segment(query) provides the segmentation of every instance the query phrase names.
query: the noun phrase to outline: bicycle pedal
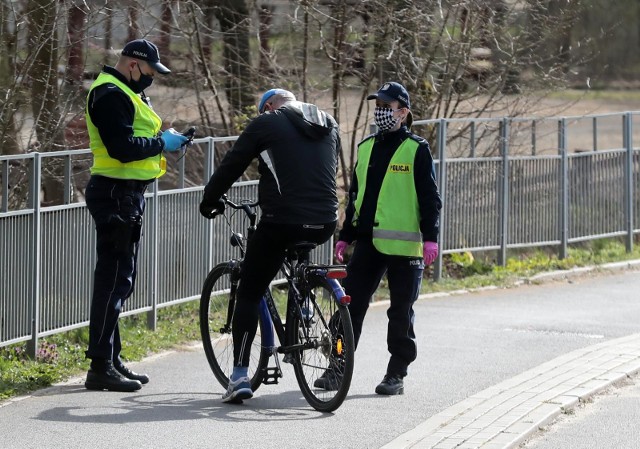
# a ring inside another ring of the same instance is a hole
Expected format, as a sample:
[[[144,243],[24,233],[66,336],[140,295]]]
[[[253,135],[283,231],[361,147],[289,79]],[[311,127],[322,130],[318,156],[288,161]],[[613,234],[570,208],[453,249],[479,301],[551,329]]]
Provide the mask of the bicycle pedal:
[[[282,372],[278,367],[268,367],[264,368],[263,379],[262,383],[267,385],[272,384],[278,384],[278,378],[283,377]]]

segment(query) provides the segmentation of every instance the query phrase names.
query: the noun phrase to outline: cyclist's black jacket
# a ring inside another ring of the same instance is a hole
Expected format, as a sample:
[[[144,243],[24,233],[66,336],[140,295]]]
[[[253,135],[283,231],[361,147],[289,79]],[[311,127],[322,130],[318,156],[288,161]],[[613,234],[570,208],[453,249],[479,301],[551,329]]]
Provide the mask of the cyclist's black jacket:
[[[332,117],[311,104],[294,101],[286,104],[276,111],[265,113],[253,119],[239,137],[232,148],[225,156],[205,187],[203,203],[213,205],[243,173],[255,157],[259,159],[259,201],[262,212],[261,220],[277,223],[306,224],[330,223],[336,221],[338,204],[336,180],[338,157],[341,147],[338,125]]]
[[[424,241],[436,242],[439,230],[439,212],[442,205],[435,177],[434,165],[428,142],[424,139],[410,132],[405,125],[398,130],[369,136],[364,140],[375,139],[370,158],[367,172],[365,193],[356,226],[352,223],[355,210],[353,204],[358,192],[357,178],[354,171],[349,192],[349,201],[346,209],[344,223],[339,235],[339,239],[350,243],[360,238],[372,238],[374,219],[381,186],[392,156],[406,139],[412,139],[418,142],[419,146],[416,152],[414,166],[414,179],[420,213],[420,228]]]

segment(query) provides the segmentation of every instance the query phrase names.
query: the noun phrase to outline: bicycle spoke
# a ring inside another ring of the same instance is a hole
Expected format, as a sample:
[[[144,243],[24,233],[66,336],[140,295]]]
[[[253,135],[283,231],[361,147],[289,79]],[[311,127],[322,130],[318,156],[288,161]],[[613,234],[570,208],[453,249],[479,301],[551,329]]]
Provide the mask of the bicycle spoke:
[[[310,317],[296,316],[294,324],[297,329],[298,343],[311,347],[296,353],[294,365],[297,380],[303,394],[309,403],[318,410],[328,412],[337,409],[344,400],[349,389],[353,369],[355,348],[350,318],[346,307],[338,305],[331,289],[324,280],[313,281],[309,294],[314,312]]]
[[[231,296],[235,290],[231,285],[231,273],[228,264],[221,264],[216,267],[208,277],[203,288],[200,307],[200,324],[204,350],[214,375],[224,388],[228,387],[229,378],[233,369],[233,353],[232,320],[229,314],[233,314],[232,300]],[[261,347],[261,323],[255,337],[250,354],[249,371],[253,391],[259,387],[262,382],[263,368],[267,366],[269,353]]]

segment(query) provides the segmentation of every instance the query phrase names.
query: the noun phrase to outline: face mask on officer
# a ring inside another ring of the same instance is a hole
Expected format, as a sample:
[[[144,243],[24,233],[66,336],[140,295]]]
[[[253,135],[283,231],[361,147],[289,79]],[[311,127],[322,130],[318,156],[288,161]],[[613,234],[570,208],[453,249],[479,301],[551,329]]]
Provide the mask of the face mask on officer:
[[[387,131],[394,128],[401,119],[398,117],[394,117],[394,113],[400,109],[394,109],[387,107],[380,107],[376,106],[374,110],[374,121],[380,131]]]
[[[134,80],[131,70],[130,75],[129,85],[133,92],[140,93],[149,87],[150,87],[153,82],[154,78],[152,76],[144,74],[141,70],[139,64],[137,64],[138,71],[140,72],[140,76],[138,80]]]

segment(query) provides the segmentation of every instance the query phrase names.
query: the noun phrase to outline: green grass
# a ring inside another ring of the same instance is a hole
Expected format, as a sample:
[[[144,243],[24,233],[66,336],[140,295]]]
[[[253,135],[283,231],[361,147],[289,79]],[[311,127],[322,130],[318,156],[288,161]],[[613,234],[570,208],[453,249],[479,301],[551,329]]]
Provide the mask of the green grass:
[[[66,380],[73,376],[81,374],[88,369],[89,364],[84,355],[88,342],[88,327],[47,337],[40,340],[36,360],[30,360],[26,355],[26,343],[0,348],[0,401]],[[198,301],[192,302],[159,310],[158,315],[158,326],[155,332],[146,328],[146,318],[144,314],[125,317],[120,320],[120,330],[123,346],[122,355],[125,361],[140,360],[149,355],[173,348],[199,339]]]
[[[570,247],[567,259],[560,259],[548,248],[512,251],[505,267],[495,264],[495,253],[461,253],[444,256],[444,278],[436,283],[429,281],[423,282],[422,293],[428,293],[477,288],[492,285],[500,287],[512,287],[521,280],[539,273],[634,259],[640,259],[640,245],[636,245],[633,252],[627,253],[622,243],[615,239],[603,239]],[[16,344],[0,348],[0,401],[39,389],[84,373],[88,368],[88,361],[83,357],[88,341],[88,328],[83,328],[41,339],[36,360],[30,360],[26,355],[26,344]],[[121,318],[120,325],[123,347],[122,356],[128,361],[140,360],[147,356],[199,340],[198,301],[161,309],[158,313],[158,327],[155,332],[147,329],[145,314]],[[384,299],[389,294],[384,280],[374,299]],[[425,279],[431,278],[430,269],[425,272]],[[276,294],[280,300],[284,301],[284,296]]]

